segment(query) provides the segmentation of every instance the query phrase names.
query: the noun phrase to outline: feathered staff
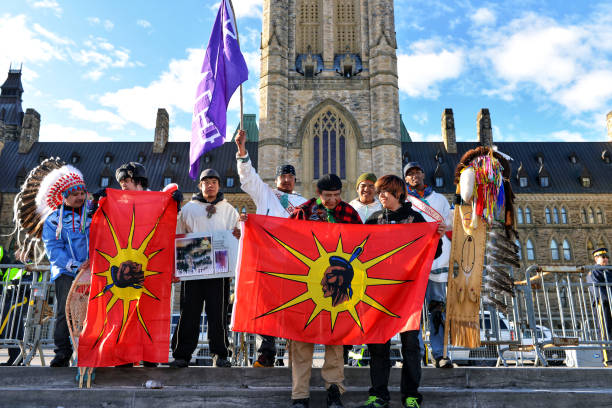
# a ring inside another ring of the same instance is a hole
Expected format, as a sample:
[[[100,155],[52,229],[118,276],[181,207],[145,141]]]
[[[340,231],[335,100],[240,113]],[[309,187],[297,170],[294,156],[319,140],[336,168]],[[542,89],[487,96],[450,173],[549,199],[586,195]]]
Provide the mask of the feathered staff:
[[[465,153],[457,166],[455,174],[455,183],[457,187],[457,195],[451,251],[449,266],[453,272],[449,278],[447,300],[447,336],[450,335],[452,344],[472,348],[480,345],[480,332],[479,317],[480,301],[506,312],[507,306],[497,295],[514,294],[514,282],[501,265],[520,266],[515,243],[513,194],[510,182],[511,167],[504,155],[485,146],[480,146]],[[483,270],[486,271],[483,287]]]

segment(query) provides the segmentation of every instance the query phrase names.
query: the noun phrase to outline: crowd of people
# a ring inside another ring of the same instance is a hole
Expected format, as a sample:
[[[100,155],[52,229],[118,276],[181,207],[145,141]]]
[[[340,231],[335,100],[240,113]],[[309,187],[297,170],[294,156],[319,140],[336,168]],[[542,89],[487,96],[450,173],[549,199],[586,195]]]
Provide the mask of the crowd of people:
[[[364,173],[358,177],[355,187],[357,198],[347,203],[342,200],[342,181],[336,174],[326,174],[317,181],[315,198],[306,199],[294,191],[297,175],[294,166],[286,164],[277,167],[274,188],[264,182],[253,167],[246,149],[246,133],[240,130],[235,140],[238,149],[236,157],[241,187],[255,202],[257,214],[301,220],[334,223],[396,224],[438,222],[437,231],[441,236],[429,276],[425,297],[425,305],[428,315],[431,350],[437,368],[453,368],[453,363],[443,355],[446,289],[451,241],[452,211],[447,199],[425,183],[425,171],[417,161],[404,165],[402,176],[384,175],[378,178],[372,173]],[[73,353],[66,322],[65,309],[66,298],[76,273],[89,266],[89,226],[99,198],[105,194],[103,190],[95,194],[91,208],[87,208],[87,193],[83,177],[77,169],[68,166],[64,181],[51,189],[47,199],[52,210],[44,222],[42,238],[51,267],[51,279],[54,283],[57,306],[55,333],[55,356],[51,362],[52,367],[68,367]],[[171,340],[173,360],[169,367],[183,368],[188,366],[198,343],[203,306],[207,317],[209,345],[215,367],[230,367],[227,312],[230,300],[230,278],[212,278],[181,281],[180,316]],[[239,224],[248,216],[239,213],[224,197],[220,187],[220,175],[213,169],[205,169],[200,175],[197,193],[181,209],[182,195],[178,190],[172,195],[178,206],[177,233],[193,233],[229,229],[238,240],[240,236]],[[401,401],[403,407],[419,407],[423,401],[419,389],[423,351],[423,341],[420,330],[405,330],[400,333],[402,357],[401,382]],[[314,344],[292,340],[288,344],[292,378],[291,408],[309,407],[309,393]],[[367,401],[361,406],[373,408],[388,407],[390,403],[389,380],[391,364],[389,341],[384,344],[369,344],[371,385]],[[326,345],[321,373],[327,390],[327,407],[343,407],[345,348],[341,345]],[[138,163],[129,162],[116,169],[116,179],[123,190],[144,191],[149,187],[145,167]],[[277,355],[276,338],[268,336],[258,336],[258,355],[252,366],[263,368],[282,364],[282,356]],[[608,258],[607,249],[601,248],[594,253],[597,262],[606,266]],[[612,276],[593,273],[590,279],[611,281]],[[603,311],[610,314],[610,307],[606,296]],[[146,366],[157,366],[156,362],[142,362]],[[605,319],[609,332],[612,319]]]

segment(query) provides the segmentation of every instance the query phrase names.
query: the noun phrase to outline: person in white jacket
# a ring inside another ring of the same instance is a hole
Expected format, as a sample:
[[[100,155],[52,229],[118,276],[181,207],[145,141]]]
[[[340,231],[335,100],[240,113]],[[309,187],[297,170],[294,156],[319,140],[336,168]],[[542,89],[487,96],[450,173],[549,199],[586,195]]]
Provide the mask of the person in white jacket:
[[[441,368],[453,368],[452,362],[448,358],[443,358],[444,336],[446,289],[448,274],[448,265],[450,254],[451,242],[447,234],[441,237],[442,245],[442,254],[433,261],[426,291],[425,300],[429,315],[430,344],[436,367]],[[417,162],[409,162],[404,167],[403,172],[407,185],[408,193],[412,199],[419,200],[437,212],[442,219],[442,223],[446,228],[447,232],[452,229],[452,213],[447,199],[442,195],[434,191],[432,187],[425,185],[425,173],[423,167]],[[425,211],[419,211],[418,207],[413,204],[413,209],[420,212],[427,222],[437,221]]]
[[[278,166],[276,170],[276,188],[271,187],[261,179],[253,167],[246,149],[246,133],[241,129],[235,139],[238,150],[236,155],[238,172],[242,190],[248,194],[257,206],[256,214],[288,218],[295,208],[308,201],[294,191],[296,176],[295,167],[289,164]],[[274,367],[276,356],[275,338],[271,336],[258,336],[261,344],[258,350],[258,359],[254,362],[253,367]]]
[[[356,188],[358,195],[358,197],[348,203],[358,212],[363,223],[368,219],[370,215],[377,211],[382,210],[382,205],[378,200],[375,193],[375,183],[377,179],[374,173],[363,173],[358,178],[356,184]]]
[[[171,367],[178,368],[187,367],[197,346],[200,329],[200,321],[203,305],[208,319],[208,335],[210,352],[217,367],[230,367],[232,363],[228,362],[228,330],[227,313],[229,301],[229,293],[230,279],[226,278],[204,279],[189,280],[181,282],[180,317],[172,338],[172,346],[174,361],[170,363]],[[235,208],[223,197],[223,193],[219,191],[220,177],[214,169],[207,169],[201,172],[199,187],[201,191],[193,196],[191,201],[184,206],[179,214],[177,222],[177,234],[220,231],[227,230],[233,231],[235,237],[239,239],[240,233],[237,227],[239,220],[239,215]]]

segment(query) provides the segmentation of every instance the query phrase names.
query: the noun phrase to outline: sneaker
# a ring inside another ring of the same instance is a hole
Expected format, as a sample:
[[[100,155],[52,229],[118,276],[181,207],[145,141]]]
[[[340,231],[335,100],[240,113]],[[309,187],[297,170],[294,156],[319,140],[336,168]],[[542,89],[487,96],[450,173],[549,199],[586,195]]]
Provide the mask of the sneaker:
[[[257,360],[253,363],[253,367],[261,368],[264,367],[273,367],[274,365],[274,358],[269,358],[264,355],[265,354],[260,354]]]
[[[390,407],[389,402],[375,396],[369,396],[368,400],[362,405],[358,408],[388,408]]]
[[[152,368],[154,367],[158,367],[158,363],[154,362],[143,361],[142,363],[143,367],[148,367]]]
[[[50,367],[69,367],[70,363],[70,356],[67,357],[63,355],[57,354],[55,356],[50,363]]]
[[[175,359],[175,360],[169,363],[169,367],[172,368],[184,368],[188,367],[189,363],[187,360],[183,359]]]
[[[344,406],[340,398],[341,394],[339,388],[336,384],[332,384],[327,390],[327,407],[330,408],[343,408]]]
[[[292,403],[290,407],[291,408],[309,408],[309,398],[305,398],[307,399],[292,399]]]
[[[453,365],[450,359],[442,357],[438,357],[440,358],[436,358],[435,363],[435,367],[438,368],[453,368]]]
[[[226,367],[224,368],[232,367],[232,365],[230,361],[225,358],[214,357],[214,365],[217,367]]]
[[[403,407],[410,408],[420,408],[420,405],[417,398],[413,397],[407,397],[403,403],[402,404]]]

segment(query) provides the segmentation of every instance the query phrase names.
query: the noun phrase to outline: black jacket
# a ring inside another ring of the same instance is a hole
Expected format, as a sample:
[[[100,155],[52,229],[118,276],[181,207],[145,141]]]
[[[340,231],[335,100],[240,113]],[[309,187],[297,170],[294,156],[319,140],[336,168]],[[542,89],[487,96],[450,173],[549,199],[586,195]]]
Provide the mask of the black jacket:
[[[426,222],[423,216],[419,213],[413,210],[411,203],[405,201],[398,210],[394,211],[384,208],[371,214],[369,218],[366,220],[365,224],[402,224]],[[442,253],[442,241],[440,238],[434,259],[438,258]]]

